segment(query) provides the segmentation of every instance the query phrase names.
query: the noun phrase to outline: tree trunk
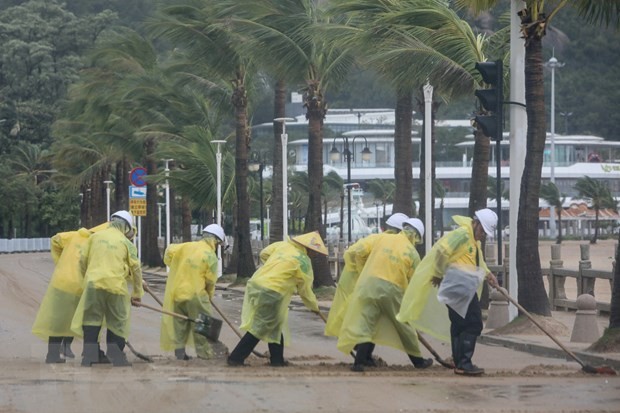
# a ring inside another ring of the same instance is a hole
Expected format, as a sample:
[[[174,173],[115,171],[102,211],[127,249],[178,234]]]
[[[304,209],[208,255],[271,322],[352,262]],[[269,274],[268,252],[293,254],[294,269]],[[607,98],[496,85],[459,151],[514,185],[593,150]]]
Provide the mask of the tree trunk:
[[[282,147],[281,136],[283,128],[282,122],[277,122],[273,121],[274,139],[273,165],[272,174],[272,187],[270,225],[270,233],[269,235],[270,243],[274,243],[283,239],[283,224],[282,197],[283,193],[282,188]],[[285,118],[286,89],[284,80],[277,80],[275,85],[274,108],[274,118]]]
[[[395,132],[394,136],[395,158],[395,165],[394,170],[396,191],[395,192],[392,213],[400,212],[409,216],[413,216],[413,186],[412,163],[413,158],[411,137],[412,123],[412,92],[409,90],[399,90],[398,92],[395,113]]]
[[[182,217],[182,236],[183,242],[192,242],[192,233],[191,229],[192,217],[192,212],[189,200],[189,197],[183,196],[181,201]]]
[[[468,210],[469,216],[473,216],[476,211],[487,207],[487,193],[488,171],[491,147],[490,142],[490,138],[484,135],[480,129],[475,129],[474,134],[475,140],[472,167],[472,174],[470,184],[470,194]]]
[[[537,22],[533,26],[529,26],[526,33],[525,70],[525,87],[527,111],[527,126],[526,155],[520,193],[518,220],[518,233],[516,257],[516,263],[518,275],[518,296],[520,304],[529,312],[545,316],[551,315],[549,302],[544,287],[540,263],[538,234],[539,220],[539,203],[543,157],[546,135],[546,115],[544,103],[544,92],[542,50],[542,39],[536,34],[537,30],[543,31],[539,25],[544,22]],[[522,22],[522,27],[527,25],[530,18],[524,15]]]
[[[610,316],[609,329],[620,329],[620,247],[616,246],[614,273],[613,280],[611,297]],[[618,242],[620,243],[620,232]]]
[[[556,214],[558,218],[558,234],[556,243],[559,244],[563,243],[562,242],[562,223],[561,216],[563,208],[557,208],[556,213]]]
[[[308,205],[305,223],[305,232],[318,231],[325,241],[325,229],[321,224],[321,191],[323,176],[323,144],[322,129],[323,121],[327,112],[319,81],[310,81],[308,85],[308,91],[305,97],[306,116],[309,122],[308,131]],[[311,258],[313,269],[315,286],[330,286],[335,284],[331,272],[328,261],[326,256],[312,254]]]
[[[596,244],[598,239],[599,223],[599,211],[601,211],[597,208],[595,208],[595,220],[594,231],[594,235],[590,242],[590,244]]]
[[[112,211],[125,210],[129,209],[128,203],[128,188],[130,184],[129,179],[129,163],[128,158],[124,157],[116,163],[115,182],[115,206]]]
[[[238,253],[237,272],[237,279],[251,277],[256,269],[252,253],[250,238],[250,205],[248,191],[248,157],[250,145],[250,131],[247,124],[247,93],[245,87],[243,73],[237,73],[237,79],[233,82],[234,90],[232,100],[233,105],[235,109],[235,126],[236,132],[235,159],[235,180],[237,199],[237,225],[235,233],[235,247]]]
[[[147,208],[146,215],[142,220],[141,236],[142,262],[146,265],[152,267],[161,267],[164,265],[158,244],[158,201],[157,184],[148,178],[146,187],[147,193]],[[155,150],[156,144],[154,138],[150,138],[145,141],[146,168],[148,177],[157,175],[157,161],[155,157]]]

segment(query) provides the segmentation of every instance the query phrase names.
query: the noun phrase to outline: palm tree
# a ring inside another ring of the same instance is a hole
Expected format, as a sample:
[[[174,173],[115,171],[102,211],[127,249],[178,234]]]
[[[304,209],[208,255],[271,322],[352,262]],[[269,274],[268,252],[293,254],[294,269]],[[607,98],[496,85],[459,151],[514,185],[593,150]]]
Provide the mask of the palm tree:
[[[620,5],[616,2],[605,2],[590,0],[584,0],[549,2],[542,0],[524,0],[525,8],[519,12],[522,36],[525,40],[525,100],[527,116],[527,130],[526,155],[519,202],[517,247],[516,258],[518,277],[518,295],[520,302],[526,310],[544,316],[551,316],[550,306],[544,288],[538,249],[539,201],[544,148],[546,136],[546,119],[544,95],[542,41],[554,17],[565,7],[569,5],[574,6],[586,22],[598,21],[619,26]],[[477,12],[489,9],[499,3],[497,0],[456,0],[456,5],[463,7],[468,7]]]
[[[396,185],[394,181],[388,180],[378,179],[374,179],[368,182],[368,191],[373,194],[374,198],[380,200],[382,204],[383,208],[383,217],[385,220],[386,212],[386,207],[387,203],[392,202],[394,197],[394,194],[396,190]]]
[[[186,66],[188,81],[193,82],[196,87],[206,88],[213,87],[209,75],[218,79],[230,79],[230,100],[234,109],[235,143],[235,182],[237,199],[236,206],[236,213],[235,247],[238,253],[237,270],[237,278],[248,278],[255,272],[255,264],[251,254],[249,197],[247,187],[250,134],[248,126],[248,78],[252,72],[251,61],[236,49],[238,39],[228,29],[226,21],[231,16],[219,2],[214,0],[203,0],[197,1],[187,0],[176,5],[163,7],[147,25],[153,35],[167,39],[186,53],[191,63]]]
[[[561,223],[563,208],[563,204],[565,200],[565,195],[561,194],[557,186],[553,182],[549,182],[542,185],[541,188],[541,198],[545,200],[549,204],[550,208],[553,208],[556,216],[558,217],[558,228],[559,228],[556,241],[557,245],[562,243],[562,223]]]
[[[604,182],[593,179],[588,176],[585,176],[577,180],[574,187],[578,192],[579,196],[584,198],[590,202],[595,212],[595,217],[594,234],[589,243],[594,244],[597,242],[599,229],[599,218],[601,209],[610,208],[616,210],[617,204],[613,197],[609,188]]]

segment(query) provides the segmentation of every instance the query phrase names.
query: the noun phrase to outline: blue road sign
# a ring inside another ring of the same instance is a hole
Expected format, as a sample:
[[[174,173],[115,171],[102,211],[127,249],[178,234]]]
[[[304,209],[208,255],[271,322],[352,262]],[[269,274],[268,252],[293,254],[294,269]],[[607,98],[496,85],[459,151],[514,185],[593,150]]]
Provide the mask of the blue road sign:
[[[133,168],[130,172],[130,182],[135,186],[141,187],[146,185],[146,182],[144,178],[146,176],[147,172],[145,168],[141,167],[135,167],[137,168]]]

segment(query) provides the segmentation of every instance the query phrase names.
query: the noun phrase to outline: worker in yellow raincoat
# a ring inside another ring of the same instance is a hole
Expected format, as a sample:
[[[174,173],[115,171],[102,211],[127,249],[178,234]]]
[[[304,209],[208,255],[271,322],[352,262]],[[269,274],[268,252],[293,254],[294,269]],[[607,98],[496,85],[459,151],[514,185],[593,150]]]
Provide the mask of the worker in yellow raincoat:
[[[408,325],[396,321],[396,315],[400,307],[402,297],[412,276],[420,260],[414,245],[421,241],[424,231],[423,223],[418,218],[411,218],[404,222],[402,231],[398,234],[381,234],[368,258],[350,299],[340,332],[337,346],[340,351],[348,354],[355,346],[357,350],[352,371],[363,371],[368,359],[368,355],[373,343],[389,346],[404,351],[416,368],[426,368],[432,365],[432,359],[423,358],[420,351],[416,331]]]
[[[261,339],[269,344],[270,365],[276,367],[288,365],[283,356],[284,346],[289,344],[290,336],[288,325],[288,308],[293,294],[298,293],[307,308],[314,312],[319,312],[318,302],[312,290],[314,276],[309,255],[317,253],[327,255],[327,250],[318,232],[312,232],[294,237],[289,240],[274,243],[265,248],[260,255],[263,264],[247,282],[242,310],[242,320],[241,329],[247,331],[228,358],[228,364],[232,366],[241,366]]]
[[[211,224],[203,228],[203,239],[199,241],[176,244],[172,244],[166,249],[163,262],[171,268],[167,278],[163,309],[184,315],[193,320],[197,319],[201,313],[211,315],[211,301],[213,297],[217,280],[217,273],[218,259],[216,253],[217,247],[225,242],[225,234],[223,228],[216,224]],[[174,350],[176,358],[180,360],[188,360],[192,358],[186,354],[185,345],[195,346],[197,357],[205,359],[211,358],[212,353],[211,348],[207,340],[203,335],[194,333],[191,322],[164,314],[161,324],[160,343],[162,349],[168,351]]]
[[[339,277],[337,286],[327,320],[324,335],[338,337],[347,308],[349,298],[352,294],[366,260],[377,240],[381,234],[373,234],[359,240],[348,248],[343,255],[344,263],[343,270]],[[384,233],[396,234],[402,230],[403,222],[410,218],[402,213],[395,213],[386,220],[387,229]],[[372,356],[372,349],[370,349],[368,359],[365,365],[374,366],[375,364]]]
[[[497,286],[497,279],[488,269],[484,260],[481,242],[488,235],[493,235],[497,222],[497,214],[488,208],[476,211],[473,219],[465,216],[454,216],[453,219],[459,227],[440,238],[421,262],[404,296],[398,317],[400,321],[409,323],[419,330],[430,334],[443,341],[451,341],[452,354],[455,365],[455,373],[467,375],[481,375],[484,370],[472,364],[471,359],[473,355],[477,338],[481,333],[483,326],[478,296],[483,288],[481,282],[469,305],[465,317],[461,317],[457,312],[438,301],[437,290],[449,267],[455,265],[462,268],[473,267],[481,268],[491,286]]]
[[[51,253],[55,266],[51,279],[38,311],[32,329],[32,333],[42,339],[48,341],[48,352],[45,359],[45,363],[64,363],[66,358],[71,358],[75,357],[70,347],[75,334],[71,331],[71,322],[83,290],[83,279],[79,265],[82,250],[86,245],[91,234],[108,227],[107,222],[91,229],[81,228],[76,231],[58,233],[51,238]],[[61,359],[61,354],[65,357]]]
[[[71,328],[74,333],[84,337],[84,345],[82,366],[90,366],[98,361],[98,337],[103,324],[107,327],[106,343],[106,354],[114,366],[131,366],[123,350],[130,331],[130,304],[139,306],[143,292],[141,267],[136,248],[129,240],[133,235],[132,223],[133,219],[128,211],[119,211],[112,214],[109,228],[92,235],[89,239],[80,262],[81,270],[84,275],[84,290],[72,321]],[[133,287],[130,293],[128,283]]]

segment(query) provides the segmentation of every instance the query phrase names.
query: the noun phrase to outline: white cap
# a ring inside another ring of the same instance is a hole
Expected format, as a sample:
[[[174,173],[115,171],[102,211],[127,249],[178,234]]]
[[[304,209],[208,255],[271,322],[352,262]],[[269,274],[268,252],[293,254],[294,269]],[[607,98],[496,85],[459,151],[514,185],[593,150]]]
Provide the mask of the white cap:
[[[386,225],[402,230],[403,224],[409,218],[406,214],[402,213],[396,213],[392,215],[386,220]]]
[[[420,236],[420,237],[424,237],[424,232],[425,230],[423,222],[420,219],[416,218],[409,218],[402,224],[404,225],[408,225],[416,229]]]
[[[474,215],[481,224],[487,236],[493,236],[497,226],[498,218],[495,212],[490,209],[487,208],[476,211]]]
[[[130,228],[130,230],[133,226],[133,218],[131,214],[131,213],[125,210],[121,210],[116,212],[111,215],[111,218],[117,217],[122,219],[126,222],[127,222]]]
[[[220,241],[225,242],[225,233],[222,227],[217,224],[211,224],[203,228],[203,233],[209,233],[215,235]]]

